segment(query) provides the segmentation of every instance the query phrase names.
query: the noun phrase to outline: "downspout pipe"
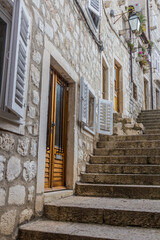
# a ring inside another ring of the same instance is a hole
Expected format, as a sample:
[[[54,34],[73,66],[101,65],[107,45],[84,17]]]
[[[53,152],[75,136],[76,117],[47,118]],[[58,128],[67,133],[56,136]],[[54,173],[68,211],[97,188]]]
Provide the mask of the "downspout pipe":
[[[133,62],[132,55],[132,51],[130,48],[130,67],[131,79],[131,83],[133,83]],[[130,31],[130,41],[131,39],[131,27],[129,31]]]
[[[151,108],[153,111],[153,76],[152,63],[152,59],[151,57],[150,66],[150,83],[151,99]],[[150,13],[149,4],[149,0],[145,0],[147,1],[147,14],[148,30],[148,36],[149,40],[151,40],[151,36],[150,25]],[[150,45],[149,51],[150,57],[152,54],[152,49]]]

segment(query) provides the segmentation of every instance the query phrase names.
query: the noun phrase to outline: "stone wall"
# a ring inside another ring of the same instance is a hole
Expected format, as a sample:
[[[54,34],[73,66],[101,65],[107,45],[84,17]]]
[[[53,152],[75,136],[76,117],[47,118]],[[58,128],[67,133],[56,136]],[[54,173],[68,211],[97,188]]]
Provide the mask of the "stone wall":
[[[9,236],[14,239],[16,236],[16,230],[17,225],[25,221],[30,220],[33,215],[34,211],[35,190],[36,184],[35,180],[37,171],[37,163],[36,159],[37,155],[37,143],[36,139],[28,136],[22,137],[11,133],[1,132],[0,137],[0,200],[0,230],[1,236]],[[5,239],[11,239],[9,238],[2,238]]]
[[[137,84],[138,90],[138,101],[133,101],[130,80],[130,56],[128,46],[124,36],[119,36],[119,30],[123,29],[125,22],[123,19],[114,24],[115,18],[110,18],[110,10],[113,9],[116,14],[120,14],[124,9],[124,5],[119,6],[116,1],[112,1],[110,7],[102,8],[102,16],[100,28],[100,32],[95,30],[90,21],[86,8],[87,0],[83,1],[79,1],[92,30],[96,37],[103,42],[104,46],[103,54],[100,50],[79,9],[73,0],[25,0],[26,6],[29,12],[31,20],[30,55],[28,62],[28,77],[27,81],[28,89],[26,95],[26,113],[25,120],[21,127],[24,130],[18,133],[16,124],[5,120],[5,124],[1,124],[0,139],[0,239],[5,240],[16,239],[17,233],[18,225],[33,218],[37,215],[40,215],[43,210],[43,194],[37,194],[37,179],[39,132],[40,120],[44,114],[40,110],[43,89],[42,88],[42,74],[45,46],[45,39],[47,38],[57,50],[61,57],[69,64],[70,68],[76,72],[79,78],[84,77],[95,94],[97,103],[99,97],[102,97],[102,56],[106,59],[108,68],[109,84],[109,100],[113,101],[114,107],[114,65],[115,61],[121,66],[121,75],[122,111],[123,115],[135,118],[144,105],[141,95],[143,95],[143,74],[138,64],[134,61],[133,71],[135,72],[134,78]],[[77,158],[74,163],[75,175],[73,186],[78,179],[79,181],[80,172],[85,170],[85,165],[93,151],[98,136],[96,131],[95,136],[90,133],[80,126],[78,119],[79,113],[79,98],[80,86],[79,81],[75,83],[76,87],[75,114],[76,122],[74,127],[69,131],[76,131],[77,145],[73,151],[77,151]],[[72,108],[72,101],[69,107]],[[50,66],[47,66],[49,72]]]

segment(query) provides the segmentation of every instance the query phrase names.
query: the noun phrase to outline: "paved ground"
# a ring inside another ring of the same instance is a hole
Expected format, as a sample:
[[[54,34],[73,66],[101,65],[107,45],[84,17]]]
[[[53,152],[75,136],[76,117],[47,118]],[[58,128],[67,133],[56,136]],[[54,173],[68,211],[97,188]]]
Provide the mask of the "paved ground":
[[[94,237],[95,240],[97,239],[116,240],[125,240],[123,239],[130,240],[160,240],[160,230],[153,229],[149,229],[126,227],[125,228],[121,227],[116,227],[93,224],[71,223],[61,222],[57,222],[46,220],[42,220],[40,221],[34,222],[26,225],[23,227],[21,227],[21,229],[25,229],[30,231],[34,231],[41,232],[43,229],[43,232],[50,233],[54,232],[55,233],[61,233],[74,236]]]

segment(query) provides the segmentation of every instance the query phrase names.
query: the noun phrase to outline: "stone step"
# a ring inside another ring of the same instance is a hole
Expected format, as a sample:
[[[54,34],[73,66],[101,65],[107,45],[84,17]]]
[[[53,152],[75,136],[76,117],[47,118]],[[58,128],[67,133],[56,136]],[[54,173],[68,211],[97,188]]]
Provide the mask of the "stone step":
[[[111,136],[105,135],[99,135],[99,140],[102,141],[134,141],[147,140],[145,141],[150,140],[160,140],[160,134],[155,136],[155,134],[146,134],[144,135],[127,135],[119,136],[115,135]]]
[[[151,116],[156,115],[160,115],[160,111],[142,111],[139,115],[139,116],[143,116],[150,115]]]
[[[159,165],[160,163],[160,155],[159,157],[153,156],[148,157],[146,156],[139,156],[135,155],[131,156],[122,156],[118,155],[120,156],[90,156],[90,163],[93,164],[139,164],[146,164]]]
[[[138,118],[137,121],[139,123],[144,123],[142,124],[149,123],[160,123],[160,118],[156,118],[152,119],[154,118],[148,118],[150,117],[146,118],[145,117],[143,118]]]
[[[150,113],[146,112],[148,113],[141,113],[139,114],[138,118],[145,117],[149,117],[153,118],[156,117],[156,118],[160,117],[160,112],[158,113],[156,112]]]
[[[81,173],[81,182],[84,183],[103,184],[118,184],[135,185],[159,185],[160,183],[160,174],[115,174],[97,173]]]
[[[141,114],[136,118],[139,119],[141,118],[148,119],[146,118],[150,119],[154,119],[152,120],[156,119],[160,119],[160,114],[157,114],[157,117],[156,115],[148,114],[144,115],[146,114]]]
[[[126,148],[124,147],[131,148],[155,148],[160,147],[160,140],[151,140],[145,141],[147,140],[142,140],[140,141],[103,141],[97,142],[97,147],[100,148],[105,148],[109,149],[114,148]]]
[[[86,172],[89,173],[102,173],[119,174],[139,174],[160,174],[160,165],[135,165],[117,164],[87,164],[86,167]]]
[[[155,199],[159,200],[160,198],[160,186],[146,185],[125,185],[105,184],[99,184],[81,183],[77,183],[76,186],[76,195],[81,196],[100,197],[120,198],[124,198],[141,199]]]
[[[152,124],[146,124],[144,125],[145,129],[146,130],[151,129],[155,130],[153,129],[156,129],[160,131],[160,124],[156,125]]]
[[[63,199],[60,199],[49,203],[45,205],[44,211],[44,215],[49,219],[55,221],[69,222],[88,223],[104,224],[111,225],[124,226],[128,226],[133,225],[131,226],[148,227],[160,227],[160,200],[145,200],[123,199],[106,198],[90,197],[85,197],[74,196]]]
[[[160,233],[159,229],[131,227],[108,226],[103,224],[89,224],[77,223],[63,222],[59,222],[47,220],[41,220],[24,225],[20,227],[20,235],[19,240],[76,240],[159,240]]]
[[[144,133],[144,134],[148,134],[146,135],[150,134],[154,134],[155,136],[158,135],[156,136],[160,135],[160,129],[146,129]]]
[[[160,125],[160,121],[155,122],[149,121],[143,122],[143,125],[146,126],[151,126],[151,125],[155,126],[159,126]]]
[[[116,148],[110,149],[100,148],[96,148],[98,149],[94,149],[94,154],[98,156],[116,156],[123,155],[121,156],[125,155],[130,156],[134,155],[151,156],[160,156],[160,148],[149,148],[151,149],[145,148],[141,149],[137,148],[132,148],[134,149],[128,148]]]
[[[151,114],[156,112],[159,113],[160,113],[160,110],[154,109],[152,110],[142,110],[141,113],[151,113]]]

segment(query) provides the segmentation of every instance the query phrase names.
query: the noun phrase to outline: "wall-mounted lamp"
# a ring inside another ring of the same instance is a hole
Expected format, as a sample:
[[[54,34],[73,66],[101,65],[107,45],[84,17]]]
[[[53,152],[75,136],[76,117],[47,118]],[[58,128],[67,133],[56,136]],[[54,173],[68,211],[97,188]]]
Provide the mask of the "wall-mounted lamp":
[[[133,33],[138,32],[139,32],[140,26],[141,22],[140,24],[140,19],[139,18],[136,14],[132,14],[129,18],[128,20],[131,28],[131,30]]]
[[[128,21],[132,32],[135,33],[135,32],[139,32],[141,23],[139,18],[136,13],[131,13],[133,14],[129,15]],[[112,24],[115,24],[120,19],[127,13],[129,12],[126,12],[115,16],[114,13],[114,12],[112,9],[110,12],[110,16],[113,17],[115,17],[120,15],[120,17]],[[119,34],[122,35],[124,34]],[[127,28],[126,30],[128,30]]]

